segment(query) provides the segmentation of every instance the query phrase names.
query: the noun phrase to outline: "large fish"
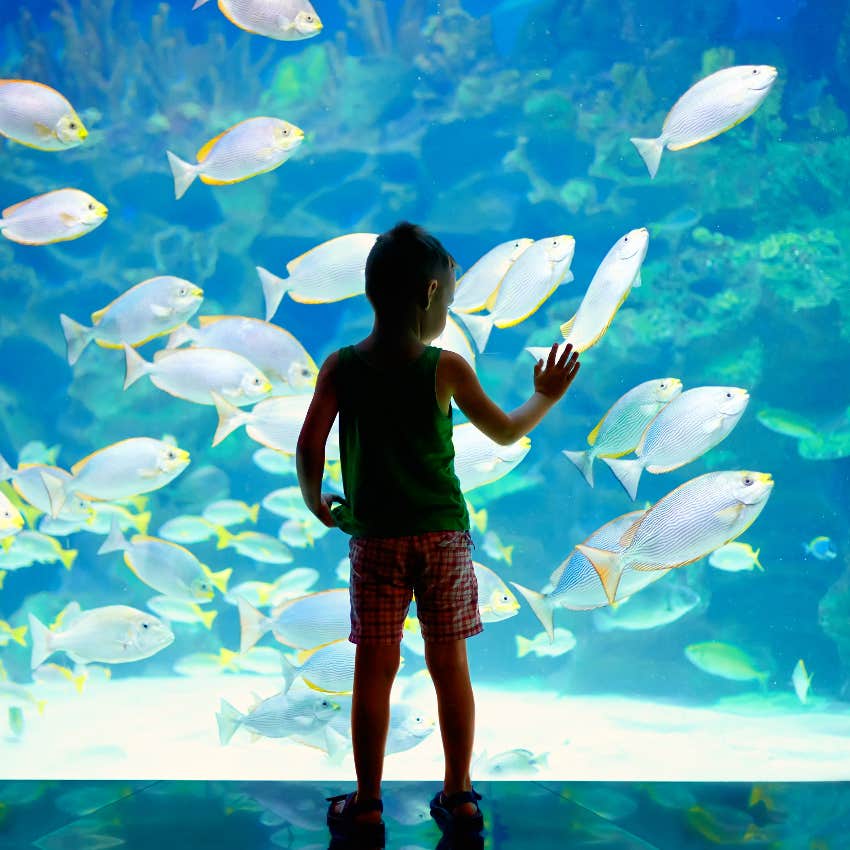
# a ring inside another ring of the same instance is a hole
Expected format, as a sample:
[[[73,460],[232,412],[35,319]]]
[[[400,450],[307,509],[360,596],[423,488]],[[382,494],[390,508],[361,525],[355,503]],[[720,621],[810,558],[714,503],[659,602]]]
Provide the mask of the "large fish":
[[[665,118],[660,135],[655,139],[631,138],[653,179],[657,172],[661,156],[665,147],[671,150],[681,150],[708,140],[732,128],[753,114],[767,96],[778,75],[776,68],[764,65],[746,65],[726,68],[709,75],[696,83],[679,98]]]
[[[45,245],[79,238],[102,224],[108,214],[107,208],[88,193],[74,188],[63,188],[32,197],[4,209],[0,218],[0,233],[9,240],[27,245]]]
[[[81,144],[88,137],[88,132],[78,115],[66,98],[53,88],[36,81],[0,79],[0,134],[26,146],[46,151],[65,150]]]
[[[471,423],[464,423],[453,428],[453,442],[455,451],[454,466],[462,491],[466,492],[502,478],[514,469],[526,457],[531,445],[530,437],[524,436],[515,442],[508,445],[501,445],[492,440]]]
[[[773,481],[769,473],[745,471],[723,471],[704,474],[688,481],[669,493],[656,503],[623,534],[616,549],[607,549],[579,544],[576,548],[589,559],[601,580],[607,597],[612,603],[626,568],[642,571],[653,571],[678,567],[696,561],[741,535],[756,519],[766,504],[773,487]]]
[[[474,313],[482,310],[493,303],[500,284],[510,268],[523,252],[532,244],[533,240],[526,238],[521,238],[504,242],[494,247],[473,264],[457,282],[454,298],[450,309],[456,313]]]
[[[218,0],[218,6],[222,14],[234,25],[250,33],[262,35],[276,40],[287,41],[303,40],[317,35],[324,27],[309,0]],[[195,0],[193,11],[204,5],[210,0]]]

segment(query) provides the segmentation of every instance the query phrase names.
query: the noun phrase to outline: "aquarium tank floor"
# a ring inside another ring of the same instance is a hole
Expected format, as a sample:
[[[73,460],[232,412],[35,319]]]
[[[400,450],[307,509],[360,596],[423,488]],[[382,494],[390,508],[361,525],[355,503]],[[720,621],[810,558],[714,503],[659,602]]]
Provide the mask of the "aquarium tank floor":
[[[693,850],[716,847],[739,848],[823,849],[844,847],[850,819],[850,786],[844,783],[754,784],[624,783],[513,781],[478,783],[486,827],[478,843],[446,843],[429,815],[428,801],[438,786],[431,782],[387,782],[383,788],[388,848],[458,850],[473,846],[480,850],[588,848],[619,850]],[[89,850],[121,846],[125,850],[148,850],[152,847],[254,850],[258,848],[344,849],[329,838],[325,824],[325,797],[349,786],[314,782],[125,781],[93,782],[11,782],[0,785],[0,849]]]

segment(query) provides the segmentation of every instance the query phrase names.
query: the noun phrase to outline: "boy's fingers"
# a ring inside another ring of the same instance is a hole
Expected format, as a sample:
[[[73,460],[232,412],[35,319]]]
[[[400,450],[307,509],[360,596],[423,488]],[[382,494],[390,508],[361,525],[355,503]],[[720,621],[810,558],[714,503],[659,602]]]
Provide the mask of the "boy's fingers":
[[[577,352],[573,352],[572,344],[567,343],[565,346],[557,365],[560,367],[564,367],[571,352],[573,353],[573,356],[577,356]]]
[[[550,349],[547,360],[547,365],[546,363],[547,370],[551,370],[554,365],[556,356],[557,348],[557,343],[554,343]]]

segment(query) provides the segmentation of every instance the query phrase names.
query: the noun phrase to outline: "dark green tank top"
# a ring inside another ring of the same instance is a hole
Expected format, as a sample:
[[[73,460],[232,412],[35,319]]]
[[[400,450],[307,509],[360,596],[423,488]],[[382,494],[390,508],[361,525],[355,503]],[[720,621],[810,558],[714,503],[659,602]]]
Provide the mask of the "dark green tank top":
[[[336,386],[339,403],[339,437],[342,475],[346,504],[333,507],[332,514],[342,530],[354,536],[392,537],[446,530],[468,530],[470,521],[454,468],[451,407],[448,414],[442,412],[436,398],[436,369],[441,349],[429,345],[417,359],[386,370],[373,367],[352,345],[339,350]]]

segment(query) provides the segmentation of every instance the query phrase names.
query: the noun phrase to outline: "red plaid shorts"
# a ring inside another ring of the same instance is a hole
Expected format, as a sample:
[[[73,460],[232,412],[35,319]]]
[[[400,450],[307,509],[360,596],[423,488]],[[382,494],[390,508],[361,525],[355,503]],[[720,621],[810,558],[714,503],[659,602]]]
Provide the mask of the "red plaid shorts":
[[[405,617],[414,593],[424,641],[445,642],[467,638],[483,630],[478,608],[478,588],[471,557],[472,540],[469,531],[439,531],[392,538],[352,537],[350,543],[351,642],[397,644],[401,642]]]

